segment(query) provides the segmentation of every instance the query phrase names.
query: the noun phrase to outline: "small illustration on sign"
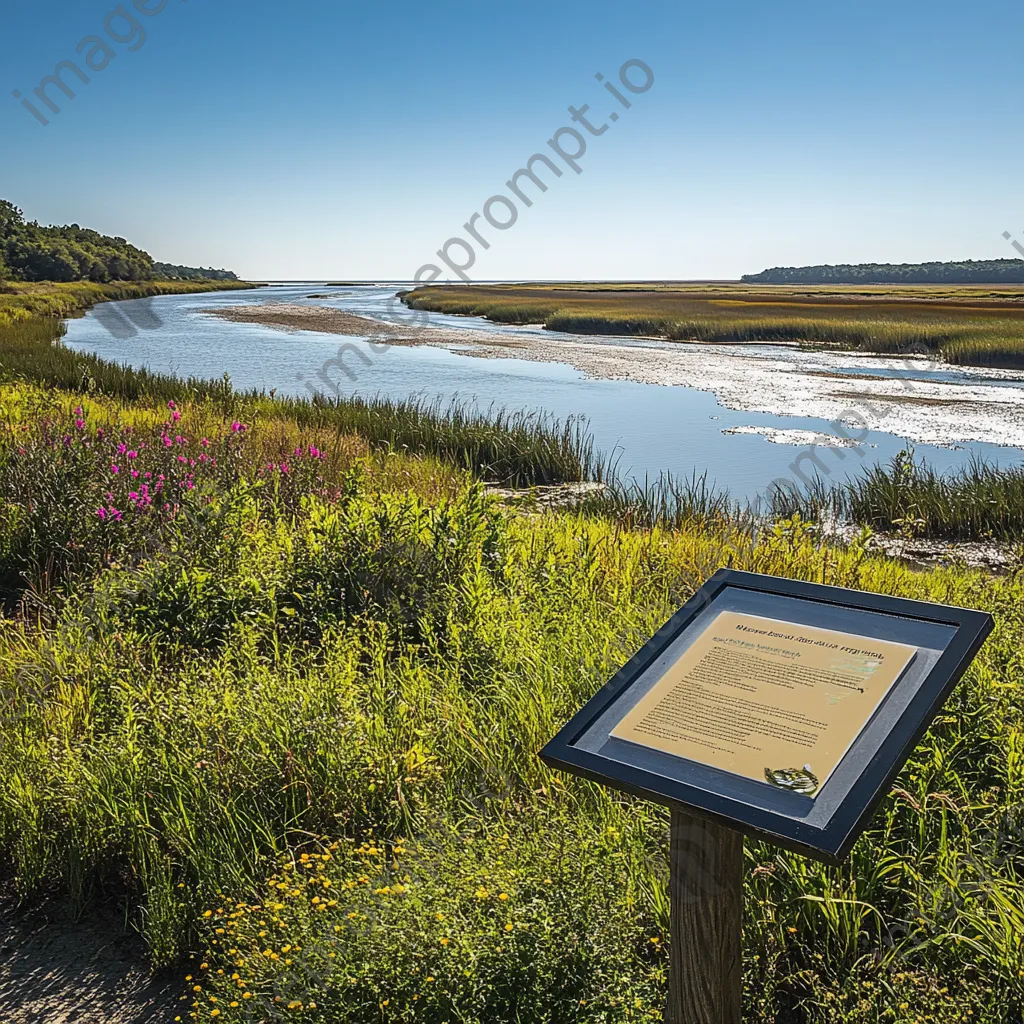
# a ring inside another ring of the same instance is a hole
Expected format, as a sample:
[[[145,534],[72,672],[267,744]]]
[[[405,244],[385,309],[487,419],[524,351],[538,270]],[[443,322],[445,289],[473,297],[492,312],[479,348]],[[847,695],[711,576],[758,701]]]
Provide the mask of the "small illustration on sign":
[[[811,770],[811,766],[807,764],[801,769],[777,769],[765,768],[765,777],[768,782],[785,789],[795,792],[811,795],[816,792],[820,784],[818,778]]]

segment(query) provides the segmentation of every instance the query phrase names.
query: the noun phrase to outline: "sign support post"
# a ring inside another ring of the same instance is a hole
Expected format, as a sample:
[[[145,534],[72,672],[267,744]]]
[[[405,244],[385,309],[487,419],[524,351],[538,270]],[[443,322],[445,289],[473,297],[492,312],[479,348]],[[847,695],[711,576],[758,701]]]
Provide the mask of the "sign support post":
[[[742,1007],[743,835],[674,807],[671,812],[670,911],[671,930],[668,1005],[665,1024],[740,1024]]]

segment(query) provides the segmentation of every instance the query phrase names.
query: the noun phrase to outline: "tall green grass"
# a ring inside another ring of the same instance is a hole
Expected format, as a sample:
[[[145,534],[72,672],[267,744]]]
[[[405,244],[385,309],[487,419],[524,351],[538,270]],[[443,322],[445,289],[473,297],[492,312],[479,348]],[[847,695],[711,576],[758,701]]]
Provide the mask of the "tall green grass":
[[[903,451],[887,464],[873,465],[851,480],[837,485],[818,479],[803,489],[775,491],[771,510],[776,517],[798,514],[808,518],[848,519],[874,528],[916,536],[954,540],[995,540],[1019,543],[1024,536],[1024,467],[999,468],[976,458],[961,469],[941,473],[915,457],[912,450]]]
[[[1024,579],[950,570],[918,573],[855,548],[830,550],[796,520],[756,534],[703,520],[667,530],[583,514],[510,515],[466,480],[436,498],[375,468],[416,459],[353,454],[283,490],[270,424],[223,425],[234,454],[203,478],[194,511],[165,517],[158,545],[128,519],[98,521],[93,504],[111,476],[105,449],[125,427],[141,446],[174,411],[158,406],[146,427],[136,406],[74,412],[34,407],[33,400],[5,404],[0,519],[38,552],[76,541],[77,570],[58,594],[45,588],[46,560],[19,565],[27,590],[46,602],[0,628],[0,844],[23,894],[60,885],[70,900],[121,899],[157,961],[178,965],[184,1019],[230,1021],[490,1023],[497,1019],[614,1023],[658,1019],[665,993],[667,819],[660,809],[544,768],[535,752],[719,565],[991,610],[997,631],[908,764],[845,868],[831,869],[752,841],[746,858],[746,1019],[757,1024],[916,1024],[921,1020],[1018,1024],[1024,993],[1019,944],[1024,908],[1019,807],[1024,785],[1020,683]],[[198,406],[173,425],[186,437],[209,431],[213,412]],[[293,425],[286,445],[321,446],[321,434]],[[24,480],[60,478],[61,486],[29,494]]]
[[[66,283],[47,282],[27,283],[9,283],[0,285],[0,328],[35,317],[54,318],[66,318],[77,315],[98,302],[133,299],[170,294],[196,293],[223,290],[250,289],[257,286],[246,282],[218,281],[214,282],[194,281],[120,282],[105,284],[81,281]]]
[[[616,521],[631,529],[675,529],[723,526],[751,532],[764,521],[748,504],[731,497],[728,492],[718,487],[703,474],[680,479],[666,472],[654,480],[620,480],[613,473],[602,490],[585,494],[575,507],[580,513]]]
[[[0,326],[0,380],[29,382],[76,392],[101,394],[129,401],[156,399],[174,399],[205,398],[229,400],[232,392],[228,381],[178,377],[114,363],[90,353],[78,352],[67,348],[60,342],[66,331],[61,321],[36,316]]]
[[[563,421],[542,412],[510,411],[499,407],[479,408],[471,402],[390,399],[380,396],[330,399],[276,398],[272,408],[302,425],[326,426],[359,434],[374,445],[409,453],[421,453],[439,456],[492,482],[515,486],[601,479],[607,474],[604,458],[597,453],[585,419],[571,416]]]
[[[701,525],[712,528],[725,524],[754,536],[779,520],[797,517],[807,522],[852,523],[906,536],[957,541],[1020,542],[1024,535],[1024,466],[999,467],[976,458],[960,469],[940,473],[905,450],[887,464],[871,465],[854,478],[840,483],[817,476],[801,487],[775,487],[764,499],[753,502],[735,498],[709,480],[706,474],[680,479],[666,472],[654,480],[619,480],[612,471],[603,490],[585,494],[574,507],[581,513],[617,521],[631,528],[683,529]]]
[[[34,318],[0,327],[0,380],[23,381],[85,394],[103,395],[130,402],[155,400],[212,401],[228,413],[290,418],[301,425],[357,433],[376,447],[437,456],[496,482],[514,486],[601,479],[606,471],[583,419],[570,417],[564,421],[539,413],[476,407],[473,403],[456,401],[390,400],[379,396],[344,398],[273,398],[260,391],[235,392],[227,378],[216,380],[180,377],[138,369],[70,349],[61,344],[62,324],[48,319]]]

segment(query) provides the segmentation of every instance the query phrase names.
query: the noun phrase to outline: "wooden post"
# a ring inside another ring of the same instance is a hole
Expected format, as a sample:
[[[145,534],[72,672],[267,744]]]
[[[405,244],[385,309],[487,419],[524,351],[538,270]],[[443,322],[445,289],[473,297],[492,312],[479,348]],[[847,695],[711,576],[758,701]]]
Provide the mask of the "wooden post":
[[[671,854],[670,901],[671,927],[669,997],[665,1024],[740,1024],[742,1009],[742,956],[741,937],[743,906],[743,835],[673,808],[671,815]]]

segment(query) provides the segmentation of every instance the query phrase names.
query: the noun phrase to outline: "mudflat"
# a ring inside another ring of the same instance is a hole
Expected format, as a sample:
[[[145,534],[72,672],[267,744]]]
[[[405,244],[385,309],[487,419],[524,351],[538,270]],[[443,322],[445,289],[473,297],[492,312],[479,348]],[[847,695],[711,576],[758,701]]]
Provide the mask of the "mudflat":
[[[418,336],[416,330],[361,316],[329,307],[319,306],[308,306],[291,303],[269,303],[267,304],[235,306],[209,311],[212,315],[235,322],[258,324],[286,329],[312,331],[362,337],[384,337],[398,341],[412,341]]]

